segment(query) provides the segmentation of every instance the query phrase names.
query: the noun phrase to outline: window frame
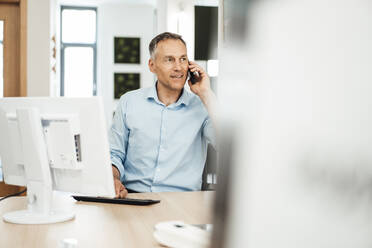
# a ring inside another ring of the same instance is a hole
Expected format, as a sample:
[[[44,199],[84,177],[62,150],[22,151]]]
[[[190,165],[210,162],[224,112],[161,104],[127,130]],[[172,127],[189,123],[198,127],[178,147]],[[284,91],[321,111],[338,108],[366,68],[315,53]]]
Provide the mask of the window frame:
[[[4,33],[4,25],[5,27],[4,23],[5,25],[5,20],[0,19],[0,20],[2,23],[2,30],[3,32]],[[0,39],[0,44],[3,44],[3,39],[4,38],[3,36],[5,35],[3,34],[2,33],[2,35],[3,38],[2,39]]]
[[[1,182],[5,181],[3,179],[3,173],[2,162],[0,158],[0,182]],[[3,40],[4,36],[1,40],[0,38],[1,49],[5,49],[3,47]],[[3,77],[3,66],[0,68],[1,72],[1,76]],[[2,22],[3,28],[3,34],[4,32],[4,22],[5,24],[4,20],[0,20]],[[0,98],[4,97],[3,96],[3,92],[0,93]],[[0,83],[4,84],[3,83],[3,78],[1,78]],[[4,59],[4,55],[2,50],[3,57],[1,58],[0,59],[2,60]],[[3,60],[2,63],[3,65]],[[3,84],[2,87],[3,89]]]
[[[73,6],[61,5],[60,16],[60,44],[61,60],[61,64],[60,87],[60,96],[65,96],[65,77],[64,79],[65,68],[64,64],[65,60],[65,49],[72,47],[87,47],[93,49],[93,96],[97,96],[97,40],[98,26],[98,22],[97,7],[77,6]],[[62,32],[63,28],[62,16],[63,10],[91,10],[95,11],[96,15],[95,42],[93,43],[77,43],[63,42]]]

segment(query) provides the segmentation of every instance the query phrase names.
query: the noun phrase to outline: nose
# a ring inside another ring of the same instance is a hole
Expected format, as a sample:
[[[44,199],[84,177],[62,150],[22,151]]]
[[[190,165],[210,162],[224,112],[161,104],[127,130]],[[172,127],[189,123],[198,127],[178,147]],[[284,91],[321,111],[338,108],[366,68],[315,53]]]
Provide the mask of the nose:
[[[181,64],[181,62],[177,61],[174,63],[174,70],[177,70],[178,71],[182,69]]]

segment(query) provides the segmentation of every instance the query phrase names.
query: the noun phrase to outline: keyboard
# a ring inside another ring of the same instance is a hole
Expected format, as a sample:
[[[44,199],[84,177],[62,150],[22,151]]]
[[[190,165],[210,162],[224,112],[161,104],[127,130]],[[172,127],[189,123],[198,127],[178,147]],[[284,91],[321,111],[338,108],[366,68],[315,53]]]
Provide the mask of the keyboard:
[[[134,205],[142,205],[142,206],[146,205],[150,205],[158,203],[160,203],[160,200],[144,199],[140,199],[126,198],[122,199],[114,198],[100,197],[80,196],[76,196],[74,195],[72,196],[75,200],[80,201],[92,202],[105,203],[121,204]]]

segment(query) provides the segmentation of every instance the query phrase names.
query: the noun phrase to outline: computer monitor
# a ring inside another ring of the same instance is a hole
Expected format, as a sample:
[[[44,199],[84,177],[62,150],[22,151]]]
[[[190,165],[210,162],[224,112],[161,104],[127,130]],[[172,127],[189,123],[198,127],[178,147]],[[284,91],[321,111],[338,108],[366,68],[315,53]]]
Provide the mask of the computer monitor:
[[[74,213],[70,212],[56,211],[52,209],[52,190],[71,192],[94,196],[114,197],[115,193],[109,151],[108,141],[102,101],[100,97],[78,98],[4,98],[0,99],[0,156],[2,164],[5,184],[27,186],[28,209],[7,213],[3,215],[4,221],[21,224],[37,224],[61,222],[74,218]]]

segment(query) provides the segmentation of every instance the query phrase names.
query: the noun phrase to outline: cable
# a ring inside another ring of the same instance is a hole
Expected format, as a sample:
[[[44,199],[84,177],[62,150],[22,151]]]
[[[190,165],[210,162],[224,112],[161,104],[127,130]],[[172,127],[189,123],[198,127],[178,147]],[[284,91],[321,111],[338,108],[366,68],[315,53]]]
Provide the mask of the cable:
[[[1,202],[3,200],[11,197],[20,195],[26,192],[27,191],[27,187],[26,189],[20,192],[9,195],[6,196],[0,199]]]

